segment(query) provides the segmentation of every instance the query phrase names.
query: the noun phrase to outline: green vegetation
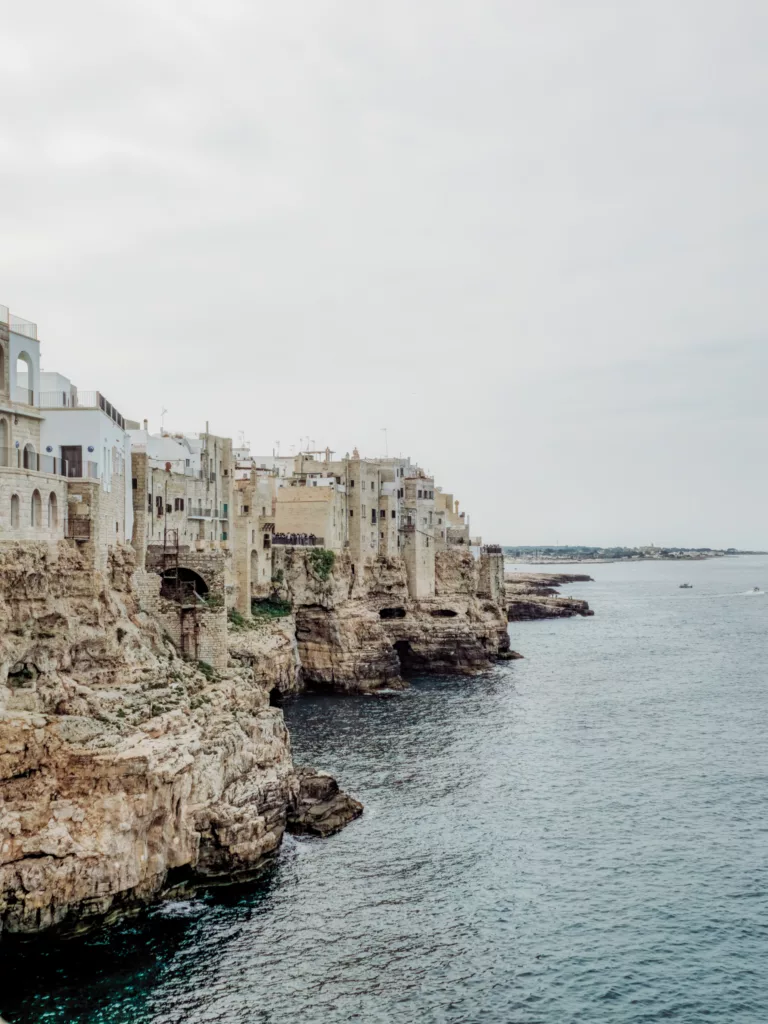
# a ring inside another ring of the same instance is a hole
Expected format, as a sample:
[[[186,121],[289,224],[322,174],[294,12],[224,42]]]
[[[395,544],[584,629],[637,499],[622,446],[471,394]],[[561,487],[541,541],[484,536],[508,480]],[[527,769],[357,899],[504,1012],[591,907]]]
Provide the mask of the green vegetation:
[[[198,670],[210,681],[214,679],[216,675],[215,669],[208,663],[203,661],[198,661],[197,664]]]
[[[245,617],[240,612],[233,608],[228,612],[228,620],[231,626],[236,630],[240,630],[248,628],[249,624]]]
[[[291,602],[272,597],[267,599],[253,599],[251,608],[254,619],[263,621],[265,620],[281,618],[291,614],[292,610]]]
[[[210,609],[218,609],[224,606],[224,596],[217,594],[207,594],[202,600],[203,604]]]
[[[331,575],[335,562],[335,552],[322,548],[312,548],[307,553],[307,561],[311,569],[318,578],[326,582]]]
[[[279,585],[284,581],[284,572],[282,569],[278,569],[272,576],[272,582]]]

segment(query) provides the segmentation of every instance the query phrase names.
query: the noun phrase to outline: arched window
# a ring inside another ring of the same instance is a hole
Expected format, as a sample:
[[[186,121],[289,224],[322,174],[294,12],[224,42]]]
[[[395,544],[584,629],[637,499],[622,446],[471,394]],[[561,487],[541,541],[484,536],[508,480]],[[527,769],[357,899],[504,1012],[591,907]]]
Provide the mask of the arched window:
[[[48,507],[48,528],[51,529],[57,527],[58,523],[57,497],[54,491],[49,494]]]
[[[23,452],[23,467],[26,469],[31,469],[35,470],[38,468],[36,454],[34,446],[29,442],[25,444]]]
[[[42,505],[40,492],[36,489],[32,492],[31,511],[31,525],[34,527],[38,527],[42,525]]]
[[[10,466],[10,437],[8,420],[4,417],[0,417],[0,466],[5,467]],[[2,377],[0,377],[0,382],[2,381]]]
[[[20,500],[18,494],[13,494],[11,498],[11,528],[18,528],[20,519]]]

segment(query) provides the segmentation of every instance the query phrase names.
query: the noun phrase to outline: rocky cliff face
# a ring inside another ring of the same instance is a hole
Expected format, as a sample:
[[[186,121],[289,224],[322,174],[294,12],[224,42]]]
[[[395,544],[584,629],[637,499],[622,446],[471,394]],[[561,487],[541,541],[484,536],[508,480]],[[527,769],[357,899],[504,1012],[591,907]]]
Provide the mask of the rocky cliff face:
[[[338,556],[326,579],[317,575],[305,548],[286,548],[277,553],[276,568],[283,598],[290,601],[294,610],[296,634],[303,684],[310,688],[326,688],[344,692],[365,691],[404,686],[402,675],[414,671],[479,671],[488,668],[509,646],[504,610],[495,602],[477,597],[477,568],[471,553],[453,550],[436,554],[436,597],[416,602],[409,597],[404,563],[398,558],[378,558],[360,574],[346,555]]]
[[[575,582],[592,582],[592,577],[582,574],[532,573],[510,572],[505,577],[505,594],[509,621],[519,621],[546,618],[571,617],[575,615],[590,616],[594,614],[586,600],[560,596],[556,588],[564,584]]]
[[[139,606],[134,588],[140,577],[128,552],[113,559],[109,583],[91,572],[69,547],[27,544],[0,547],[0,931],[33,934],[52,927],[73,932],[141,905],[174,885],[255,871],[278,847],[289,817],[297,830],[325,816],[334,828],[360,812],[322,781],[325,800],[307,800],[312,778],[297,776],[281,711],[269,704],[273,665],[288,689],[296,683],[296,661],[291,641],[269,632],[263,652],[252,638],[248,653],[219,674],[181,660],[172,645]]]

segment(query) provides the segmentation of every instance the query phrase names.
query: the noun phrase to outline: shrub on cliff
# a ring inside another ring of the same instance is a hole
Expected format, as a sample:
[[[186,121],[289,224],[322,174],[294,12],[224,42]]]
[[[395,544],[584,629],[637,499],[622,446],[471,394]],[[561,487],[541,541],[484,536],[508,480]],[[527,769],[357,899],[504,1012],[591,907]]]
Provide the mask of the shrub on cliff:
[[[323,581],[327,581],[331,575],[335,562],[335,552],[322,548],[313,548],[307,552],[307,561],[310,568],[317,577]]]

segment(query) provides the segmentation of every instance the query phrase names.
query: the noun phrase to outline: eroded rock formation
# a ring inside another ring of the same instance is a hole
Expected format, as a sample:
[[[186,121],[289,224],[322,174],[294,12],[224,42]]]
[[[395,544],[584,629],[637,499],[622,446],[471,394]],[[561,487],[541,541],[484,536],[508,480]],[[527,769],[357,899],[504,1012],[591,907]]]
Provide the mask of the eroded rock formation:
[[[409,597],[405,567],[400,558],[380,557],[366,565],[362,576],[347,556],[337,556],[332,571],[325,580],[315,573],[305,550],[300,548],[282,549],[276,562],[282,597],[293,605],[303,685],[309,688],[326,688],[349,693],[404,686],[402,675],[415,671],[473,672],[487,669],[510,646],[503,608],[490,598],[478,597],[478,567],[470,552],[454,549],[436,554],[436,595],[429,599],[414,600]]]
[[[62,545],[27,544],[0,547],[0,931],[31,934],[53,927],[74,932],[142,905],[173,885],[253,872],[278,848],[288,817],[306,814],[306,780],[295,771],[282,711],[270,705],[269,692],[276,678],[289,689],[296,683],[295,643],[268,630],[261,654],[255,637],[249,637],[249,650],[218,674],[181,659],[161,629],[139,607],[132,554],[125,550],[112,559],[109,582],[87,568],[76,552]],[[345,821],[345,802],[337,799],[331,815],[334,829]],[[351,804],[346,807],[346,821],[360,812]]]
[[[575,615],[590,616],[594,614],[586,600],[560,596],[556,588],[564,584],[576,582],[592,582],[592,577],[584,574],[532,573],[510,572],[505,575],[505,587],[508,621],[518,621],[545,618],[571,617]]]

